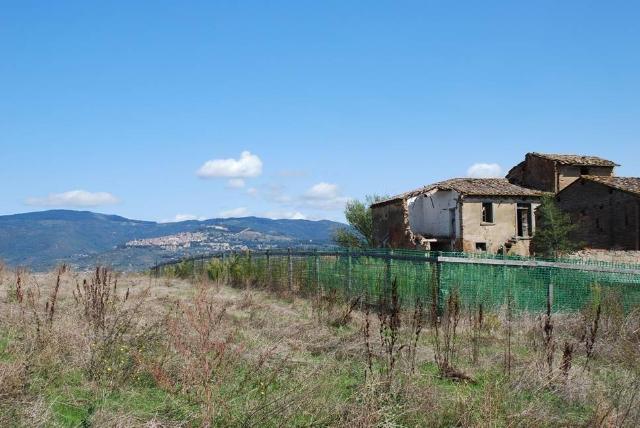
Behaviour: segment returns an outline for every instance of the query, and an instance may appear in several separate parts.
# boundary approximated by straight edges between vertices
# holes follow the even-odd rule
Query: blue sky
[[[2,1],[0,28],[0,215],[56,207],[93,210],[149,220],[237,215],[342,219],[343,201],[373,193],[392,194],[453,176],[466,176],[474,163],[498,164],[505,172],[529,151],[601,155],[622,164],[617,174],[640,176],[640,6],[637,2],[553,1],[521,2],[375,1],[208,2],[34,2]]]

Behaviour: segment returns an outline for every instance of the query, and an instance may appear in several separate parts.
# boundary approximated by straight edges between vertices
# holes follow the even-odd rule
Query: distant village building
[[[535,213],[543,194],[557,195],[561,207],[570,214],[577,224],[576,239],[594,248],[638,249],[640,179],[614,177],[614,168],[619,165],[611,161],[593,156],[528,153],[524,161],[512,168],[504,179],[455,178],[423,187],[373,204],[374,237],[378,246],[394,248],[419,248],[428,250],[502,253],[507,254],[530,255],[530,244],[536,228]]]
[[[570,214],[572,220],[576,227],[573,239],[589,248],[602,249],[640,250],[640,178],[628,177],[620,177],[582,176],[560,192],[556,197],[560,208]]]

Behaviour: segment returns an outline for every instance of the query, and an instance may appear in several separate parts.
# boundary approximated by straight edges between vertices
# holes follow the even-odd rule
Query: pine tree
[[[571,233],[575,228],[568,214],[562,211],[558,206],[553,196],[547,195],[542,198],[541,204],[536,211],[537,229],[533,241],[533,247],[536,255],[556,258],[564,253],[577,249],[578,245],[570,239]]]

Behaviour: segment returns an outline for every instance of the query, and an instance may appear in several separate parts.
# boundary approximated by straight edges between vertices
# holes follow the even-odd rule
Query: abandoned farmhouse
[[[531,241],[536,229],[536,211],[543,195],[554,195],[561,209],[569,213],[576,227],[574,240],[589,248],[607,249],[640,250],[640,178],[613,176],[616,163],[594,156],[586,156],[528,153],[523,161],[510,170],[505,178],[456,178],[436,183],[372,204],[374,237],[378,246],[394,248],[416,248],[439,251],[487,252],[531,256]]]

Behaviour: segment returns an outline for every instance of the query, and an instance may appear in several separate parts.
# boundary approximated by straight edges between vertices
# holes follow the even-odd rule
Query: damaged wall
[[[413,248],[414,246],[410,233],[406,209],[406,201],[399,199],[385,204],[372,207],[373,224],[374,228],[374,238],[378,247],[399,248]]]
[[[409,214],[409,223],[412,232],[429,238],[448,238],[455,239],[460,229],[460,217],[458,213],[458,202],[459,194],[451,190],[435,190],[424,195],[420,195],[409,199],[407,202]],[[452,231],[452,224],[455,225]],[[453,220],[452,215],[456,215]],[[451,210],[455,210],[452,214]]]
[[[555,162],[550,160],[527,154],[525,160],[510,170],[506,178],[512,183],[522,186],[548,192],[556,192],[556,175]]]

